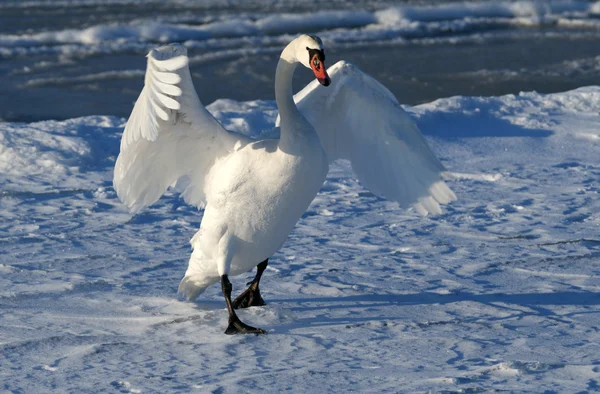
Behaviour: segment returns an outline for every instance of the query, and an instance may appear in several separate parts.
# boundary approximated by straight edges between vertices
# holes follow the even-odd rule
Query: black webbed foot
[[[266,331],[262,330],[263,329],[253,327],[246,324],[241,321],[235,316],[234,320],[230,318],[229,324],[224,334],[230,335],[245,334],[254,334],[258,335],[262,334],[266,334]]]
[[[266,331],[262,330],[263,329],[253,327],[246,324],[241,321],[235,312],[231,300],[231,296],[232,286],[229,280],[227,275],[222,275],[221,278],[222,289],[223,293],[226,303],[229,314],[229,323],[227,328],[225,334],[231,335],[240,334],[266,334]]]
[[[233,308],[236,309],[246,308],[256,306],[263,306],[267,304],[262,297],[259,290],[257,282],[250,282],[249,284],[250,286],[232,302]]]
[[[267,304],[262,297],[260,293],[259,285],[262,275],[266,268],[268,264],[268,258],[266,260],[257,265],[257,272],[255,277],[252,281],[248,283],[249,287],[232,302],[232,305],[234,309],[246,308],[256,306],[263,306]]]

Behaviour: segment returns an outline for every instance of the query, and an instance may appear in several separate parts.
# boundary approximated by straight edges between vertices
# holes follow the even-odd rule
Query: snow
[[[268,330],[268,336],[224,336],[227,316],[219,286],[211,287],[196,303],[176,299],[177,286],[185,270],[190,251],[188,241],[199,225],[202,215],[172,194],[132,218],[117,198],[110,184],[124,119],[99,116],[33,123],[0,123],[0,251],[0,377],[2,390],[20,392],[102,392],[248,392],[469,392],[492,391],[527,392],[577,392],[598,390],[600,375],[598,314],[600,301],[600,247],[599,152],[600,134],[600,87],[587,87],[568,92],[546,95],[527,93],[498,97],[451,97],[407,109],[452,175],[449,185],[459,197],[438,216],[422,217],[366,192],[350,175],[348,162],[335,163],[322,189],[281,250],[271,259],[260,289],[269,305],[240,311],[241,320]],[[230,128],[244,133],[256,128],[268,130],[276,118],[274,102],[218,100],[208,108]],[[250,273],[232,279],[236,295],[254,274]]]

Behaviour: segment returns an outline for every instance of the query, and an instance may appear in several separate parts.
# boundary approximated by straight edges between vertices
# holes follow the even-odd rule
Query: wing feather
[[[185,201],[201,208],[205,203],[204,178],[218,159],[249,141],[246,137],[226,131],[221,125],[205,108],[200,101],[194,88],[188,66],[188,60],[186,48],[175,43],[150,51],[148,57],[145,84],[126,125],[121,142],[121,150],[115,166],[113,184],[120,199],[134,212],[155,202],[168,188],[178,183],[187,185],[182,191]]]
[[[157,79],[156,80],[166,84],[175,85],[181,82],[181,79],[178,74],[174,73],[167,72],[155,71],[153,76]]]
[[[327,70],[332,80],[331,87],[323,87],[316,81],[311,82],[294,97],[301,112],[315,128],[331,162],[337,159],[348,159],[362,184],[373,192],[406,206],[413,206],[416,211],[424,215],[430,213],[441,214],[441,205],[456,200],[456,196],[444,182],[442,178],[445,169],[433,153],[416,125],[387,88],[352,64],[340,61]]]
[[[167,95],[176,96],[180,96],[182,95],[182,91],[180,88],[175,85],[161,82],[158,78],[157,79],[154,83],[154,84],[159,92]]]

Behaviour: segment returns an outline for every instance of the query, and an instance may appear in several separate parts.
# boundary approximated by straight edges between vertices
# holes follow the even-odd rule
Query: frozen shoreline
[[[171,194],[133,218],[127,213],[111,188],[112,171],[124,119],[100,116],[32,123],[0,123],[1,244],[5,253],[0,265],[0,372],[5,390],[36,392],[52,390],[145,392],[184,391],[335,391],[458,391],[573,392],[596,389],[600,383],[598,319],[600,312],[600,278],[597,267],[600,250],[599,148],[600,140],[600,86],[549,95],[533,93],[495,97],[454,97],[408,108],[435,151],[455,177],[451,184],[459,199],[439,216],[423,218],[367,193],[350,175],[350,168],[343,162],[334,165],[322,190],[282,249],[275,255],[263,279],[263,294],[269,306],[242,311],[244,320],[270,330],[266,337],[229,337],[222,334],[227,315],[218,286],[213,286],[194,304],[176,299],[176,287],[187,265],[188,243],[202,216]],[[274,102],[220,100],[208,106],[218,119],[239,131],[270,128],[276,115]],[[250,274],[234,278],[234,292],[240,291]]]

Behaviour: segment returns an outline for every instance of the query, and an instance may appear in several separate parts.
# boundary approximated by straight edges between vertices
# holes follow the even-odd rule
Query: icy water
[[[454,95],[497,95],[522,91],[556,92],[599,83],[600,5],[579,1],[531,2],[500,2],[320,1],[226,1],[50,0],[46,1],[5,1],[0,3],[0,102],[0,121],[26,121],[67,118],[101,114],[127,117],[142,86],[146,52],[150,49],[168,42],[183,42],[189,49],[194,80],[202,102],[208,104],[219,98],[241,100],[274,99],[273,80],[278,55],[284,45],[299,32],[317,33],[325,41],[329,65],[341,59],[353,62],[385,84],[405,104],[416,104]],[[299,70],[296,83],[298,91],[310,78],[309,73]]]

